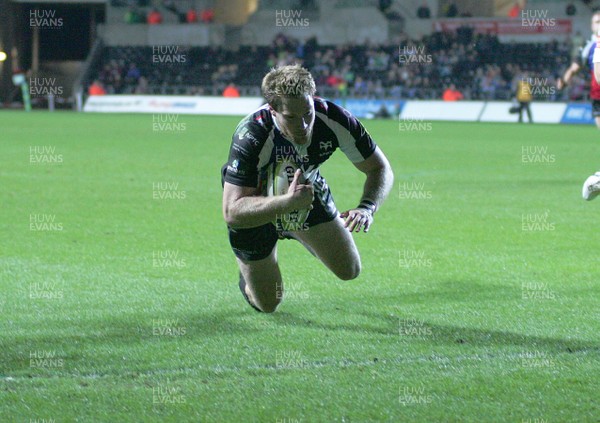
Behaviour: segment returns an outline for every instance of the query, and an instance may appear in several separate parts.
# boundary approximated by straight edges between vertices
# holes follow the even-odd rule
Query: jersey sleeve
[[[591,64],[590,60],[590,56],[592,56],[592,52],[591,49],[594,48],[595,42],[595,37],[589,40],[579,49],[579,53],[577,56],[577,60],[573,61],[583,67],[587,67]]]
[[[258,167],[260,146],[264,143],[264,139],[261,143],[261,138],[264,138],[263,129],[259,126],[252,123],[242,122],[237,128],[233,136],[225,171],[224,176],[224,181],[239,186],[256,187],[258,184]]]
[[[592,62],[595,63],[600,63],[600,50],[599,48],[595,48],[593,53],[593,57]]]
[[[338,139],[338,143],[340,148],[352,163],[357,163],[362,162],[372,155],[377,146],[366,129],[364,127],[361,122],[348,111],[339,106],[334,106],[331,111],[331,117],[336,123],[334,130]]]

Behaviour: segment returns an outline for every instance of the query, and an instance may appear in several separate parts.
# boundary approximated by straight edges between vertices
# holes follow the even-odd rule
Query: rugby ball
[[[268,177],[267,192],[269,196],[274,196],[283,195],[287,193],[290,185],[293,180],[295,172],[298,168],[294,162],[288,161],[275,162]],[[308,226],[306,220],[310,212],[309,208],[300,210],[295,210],[289,213],[278,215],[276,219],[273,223],[278,231],[298,231],[307,230]],[[306,181],[301,177],[299,182],[303,183]]]

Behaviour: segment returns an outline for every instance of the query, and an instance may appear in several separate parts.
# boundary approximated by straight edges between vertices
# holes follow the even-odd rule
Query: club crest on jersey
[[[320,149],[323,150],[332,149],[333,147],[333,142],[331,141],[326,141],[324,142],[320,142],[319,145]]]

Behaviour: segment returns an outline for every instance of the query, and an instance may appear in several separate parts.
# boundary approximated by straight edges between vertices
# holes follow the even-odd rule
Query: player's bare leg
[[[293,236],[303,243],[307,249],[315,255],[339,278],[343,280],[348,280],[355,279],[359,274],[361,270],[361,262],[359,253],[351,234],[348,229],[344,227],[343,221],[339,216],[330,222],[322,223],[312,227],[306,231],[293,232]]]
[[[283,288],[282,279],[277,259],[277,246],[275,246],[269,256],[260,260],[247,261],[237,258],[239,268],[245,283],[245,292],[251,303],[265,313],[271,313],[275,311],[283,296]]]
[[[597,129],[600,129],[600,116],[597,116],[594,118]]]

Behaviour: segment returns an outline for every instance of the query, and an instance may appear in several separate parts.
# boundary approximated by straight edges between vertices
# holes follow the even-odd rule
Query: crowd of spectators
[[[106,94],[148,94],[148,82],[147,78],[143,76],[135,63],[131,62],[127,64],[124,59],[119,60],[112,60],[102,66],[101,70],[91,85],[102,88]]]
[[[167,86],[177,87],[174,93],[198,95],[221,94],[228,85],[235,84],[242,95],[256,95],[263,75],[273,66],[295,63],[300,63],[311,71],[315,79],[319,94],[328,97],[428,99],[440,99],[450,87],[459,93],[451,96],[457,99],[509,100],[513,96],[516,80],[526,74],[541,81],[548,87],[556,86],[556,80],[570,63],[573,46],[568,42],[556,42],[532,44],[501,43],[496,36],[488,34],[475,34],[468,28],[462,28],[453,33],[436,32],[419,40],[412,40],[405,36],[400,36],[386,44],[365,43],[334,46],[320,46],[315,38],[302,41],[279,34],[270,47],[245,46],[237,53],[218,48],[189,48],[187,62],[176,67],[162,67],[154,63],[148,63],[151,54],[138,55],[136,63],[131,62],[128,55],[117,60],[108,56],[103,65],[92,78],[102,83],[108,93],[147,93],[164,94]],[[569,90],[548,95],[548,89],[544,93],[544,100],[584,100],[589,76],[582,72],[570,85]]]
[[[130,4],[127,9],[123,17],[124,22],[130,24],[136,24],[145,23],[151,25],[158,25],[163,23],[163,15],[161,9],[174,15],[178,23],[186,23],[193,24],[199,22],[206,23],[210,23],[214,21],[214,10],[211,8],[206,8],[199,11],[192,6],[184,10],[178,8],[174,0],[162,0],[161,8],[153,7],[146,11],[137,4]]]

